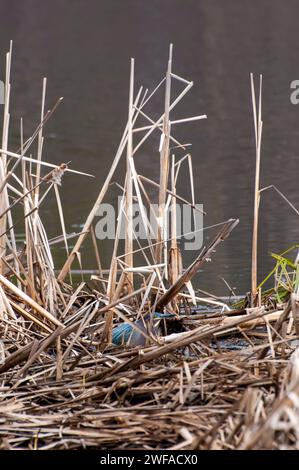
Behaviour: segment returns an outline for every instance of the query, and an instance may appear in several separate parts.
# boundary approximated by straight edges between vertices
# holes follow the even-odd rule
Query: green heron
[[[143,317],[134,322],[135,325],[137,325],[138,329],[131,324],[125,322],[112,329],[112,343],[116,345],[120,345],[124,344],[132,346],[145,346],[146,342],[146,336],[149,332],[156,337],[159,333],[159,324],[162,319],[167,318],[171,318],[175,317],[175,314],[154,312],[153,314],[149,313]],[[144,331],[145,335],[141,333]]]

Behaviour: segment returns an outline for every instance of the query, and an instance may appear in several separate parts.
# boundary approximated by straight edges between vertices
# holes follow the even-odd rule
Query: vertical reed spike
[[[130,78],[129,100],[128,119],[128,128],[127,151],[127,169],[126,178],[125,201],[126,224],[125,239],[125,260],[127,267],[133,267],[133,228],[132,224],[133,218],[133,183],[130,159],[132,158],[133,146],[133,107],[134,85],[134,58],[131,59]],[[129,272],[127,275],[127,285],[128,293],[132,292],[133,288],[133,273]]]
[[[260,173],[261,143],[263,123],[262,120],[262,76],[260,75],[259,93],[258,116],[257,115],[255,96],[254,81],[252,73],[251,76],[251,87],[253,111],[255,130],[256,154],[255,182],[254,201],[253,229],[252,242],[252,255],[251,278],[251,283],[252,301],[255,302],[257,298],[257,254],[258,232],[259,205],[260,199]]]

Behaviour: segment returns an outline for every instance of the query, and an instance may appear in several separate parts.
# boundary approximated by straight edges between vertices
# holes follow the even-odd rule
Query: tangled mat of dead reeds
[[[173,333],[164,337],[164,341],[142,349],[109,347],[102,351],[101,332],[104,323],[103,308],[96,293],[91,294],[83,290],[77,297],[64,319],[65,329],[56,328],[52,334],[44,335],[26,328],[26,322],[10,321],[9,327],[3,323],[1,327],[2,346],[9,355],[1,366],[0,411],[0,440],[2,449],[61,449],[87,448],[118,449],[249,449],[298,448],[299,392],[299,353],[295,349],[294,333],[288,331],[290,307],[274,312],[259,308],[228,315],[215,312],[208,314],[182,315],[176,328],[184,329],[185,333]],[[232,345],[238,344],[238,339],[243,338],[242,347],[236,350],[227,349],[227,334]],[[84,319],[76,320],[81,310],[85,310]],[[266,320],[268,332],[263,326]],[[169,329],[173,328],[169,319]]]
[[[220,230],[209,246],[205,246],[185,270],[177,235],[177,214],[171,211],[171,237],[166,237],[167,219],[165,206],[174,208],[178,200],[196,212],[200,210],[195,203],[191,154],[172,134],[177,124],[203,120],[206,114],[170,121],[170,113],[194,84],[172,72],[172,45],[164,79],[148,94],[142,87],[134,94],[134,61],[131,61],[128,123],[103,186],[80,234],[67,234],[59,188],[64,173],[78,173],[66,164],[54,165],[43,161],[44,127],[62,100],[45,113],[46,80],[43,81],[41,116],[33,135],[26,140],[20,123],[20,146],[17,151],[9,151],[11,47],[6,57],[4,123],[0,150],[0,449],[299,449],[299,350],[296,350],[299,335],[298,281],[298,257],[290,274],[290,261],[280,257],[274,285],[282,284],[285,296],[261,302],[261,291],[256,284],[256,248],[252,262],[252,308],[239,307],[237,310],[212,297],[198,298],[190,281],[238,223],[238,219],[214,223]],[[126,174],[118,186],[123,192],[116,234],[125,215],[125,253],[120,253],[119,238],[116,235],[108,273],[103,270],[93,222],[124,152],[126,156]],[[175,317],[164,320],[159,338],[146,333],[147,347],[112,346],[112,328],[123,321],[132,322],[146,313],[169,310]],[[159,151],[160,183],[139,174],[135,165],[136,153],[153,132],[160,135]],[[144,244],[134,238],[132,202],[137,200],[142,214],[144,229],[152,229],[145,207],[150,204],[153,186],[158,190],[158,212],[155,214],[158,231],[155,244],[149,235]],[[82,243],[90,236],[96,263],[95,275],[76,286],[71,280],[71,265],[78,260],[81,268]],[[49,241],[41,219],[40,207],[51,194],[56,198],[60,224],[57,237]],[[146,108],[148,101],[165,84],[164,109],[157,121],[150,117]],[[187,164],[190,183],[190,201],[178,196],[181,166]],[[67,260],[58,275],[52,257],[52,244],[64,243]],[[254,241],[257,244],[259,185],[256,183]],[[183,89],[172,101],[171,82],[176,80]],[[261,124],[261,104],[258,121],[257,160],[259,162]],[[71,238],[77,239],[71,252],[68,244]],[[197,312],[196,304],[206,305],[205,311]],[[21,244],[16,235],[25,233]]]

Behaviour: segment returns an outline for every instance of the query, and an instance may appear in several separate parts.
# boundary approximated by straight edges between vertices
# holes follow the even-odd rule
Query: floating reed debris
[[[5,101],[0,166],[0,449],[165,449],[169,450],[204,449],[299,449],[298,418],[299,371],[298,340],[298,259],[290,266],[283,256],[277,257],[275,289],[265,294],[259,306],[233,305],[225,299],[197,295],[191,283],[201,266],[216,253],[238,223],[238,219],[214,222],[219,231],[210,245],[197,251],[190,266],[183,266],[184,257],[179,242],[176,204],[186,204],[193,214],[193,235],[204,229],[196,224],[196,215],[204,212],[195,203],[191,155],[185,144],[177,140],[174,133],[175,126],[204,119],[206,115],[172,120],[172,111],[193,86],[192,82],[173,73],[173,49],[171,44],[165,75],[151,93],[138,87],[135,95],[134,60],[131,60],[128,120],[116,154],[104,184],[79,234],[67,234],[59,187],[75,171],[63,163],[59,167],[43,161],[44,127],[61,100],[49,112],[45,112],[47,80],[43,80],[40,119],[32,136],[24,140],[22,119],[19,151],[8,150],[9,139],[11,44],[6,61]],[[108,191],[117,167],[123,156],[126,160],[126,173],[122,181],[117,183],[122,195],[110,267],[103,266],[94,223],[96,213]],[[160,147],[154,151],[158,156],[160,170],[159,181],[153,181],[136,170],[138,151],[154,132],[160,136]],[[259,194],[259,169],[261,130],[261,90],[257,114],[253,91],[257,169],[254,214],[252,280],[252,295],[257,293],[256,248]],[[76,286],[71,279],[73,264],[78,260],[81,269],[81,247],[90,236],[95,254],[95,272]],[[49,242],[40,213],[40,206],[52,192],[55,198],[62,232]],[[147,102],[164,86],[164,103],[162,115],[155,121],[148,113]],[[67,260],[57,276],[51,250],[54,243],[64,243]],[[183,164],[188,166],[190,185],[189,199],[180,196],[180,177]],[[133,223],[132,202],[137,204],[146,238],[140,241]],[[120,252],[121,223],[125,226],[125,253]],[[184,89],[173,98],[173,80],[179,82]],[[24,228],[25,244],[16,243],[16,233]],[[125,333],[122,341],[115,341],[115,326]],[[28,156],[34,141],[38,141],[36,154]],[[152,192],[156,190],[157,210],[153,209]],[[75,236],[77,240],[71,251],[67,241]],[[22,219],[16,217],[16,208],[23,213]],[[52,170],[43,177],[44,167]],[[82,178],[92,176],[82,172]],[[129,343],[134,336],[134,347]],[[198,309],[199,302],[205,311]]]

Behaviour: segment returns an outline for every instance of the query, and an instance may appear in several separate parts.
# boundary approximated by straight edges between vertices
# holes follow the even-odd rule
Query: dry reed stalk
[[[107,291],[108,296],[111,302],[114,298],[114,296],[116,289],[117,267],[117,253],[119,241],[121,225],[123,216],[123,209],[125,202],[124,194],[123,194],[120,205],[120,212],[115,237],[113,249],[111,261],[111,266],[109,272]],[[124,282],[124,278],[120,281]],[[124,286],[122,284],[121,288]]]
[[[171,241],[169,267],[170,265],[170,281],[172,285],[176,282],[179,275],[179,255],[178,253],[179,249],[177,243],[177,223],[176,204],[176,200],[175,196],[176,192],[175,177],[174,170],[175,172],[175,157],[173,154],[172,158],[171,177],[172,189],[172,193],[175,195],[171,197]],[[174,308],[174,301],[173,306]]]
[[[96,261],[97,263],[97,267],[98,273],[102,280],[104,277],[101,262],[100,255],[96,239],[95,229],[94,228],[92,224],[90,229],[91,231],[92,240],[95,256]],[[102,281],[103,292],[106,292],[106,286],[104,281]]]
[[[60,166],[48,162],[42,161],[41,161],[37,163],[37,160],[30,157],[25,156],[24,154],[20,154],[6,150],[2,148],[1,147],[0,152],[6,155],[18,160],[19,162],[23,161],[44,166],[48,168],[59,170]],[[66,168],[66,172],[89,177],[94,177],[94,175],[87,173],[71,169],[72,168]],[[16,177],[15,173],[11,175],[15,177],[16,179]]]
[[[165,113],[163,113],[153,124],[143,138],[141,138],[137,145],[135,147],[133,151],[133,155],[138,151],[143,144],[156,129],[159,129],[160,124],[162,123],[165,115]],[[169,112],[173,110],[175,107],[191,89],[193,85],[193,82],[188,82],[188,84],[172,103],[170,104],[169,108]],[[200,117],[202,118],[206,118],[206,115],[202,116]],[[179,145],[184,148],[186,148],[182,145]]]
[[[62,326],[62,325],[52,314],[47,311],[41,306],[35,302],[35,301],[9,281],[3,276],[0,273],[0,280],[1,284],[11,291],[13,293],[23,301],[29,305],[41,315],[52,323],[58,326]]]
[[[127,159],[126,166],[127,164],[126,177],[125,204],[126,220],[125,243],[125,262],[128,267],[133,267],[133,226],[132,228],[133,220],[133,182],[131,168],[131,163],[133,148],[133,115],[134,111],[133,107],[134,91],[134,59],[131,59],[130,79],[129,98],[128,123],[127,152]],[[126,285],[128,293],[133,291],[133,273],[129,272],[126,276]]]
[[[253,74],[250,75],[251,81],[251,88],[253,112],[255,133],[256,158],[255,179],[254,206],[253,226],[252,245],[252,271],[251,278],[252,276],[251,284],[252,300],[254,304],[257,300],[257,254],[258,232],[259,205],[260,201],[260,169],[261,147],[262,130],[263,124],[261,116],[262,116],[262,75],[260,75],[258,108],[258,113],[257,115],[254,81]]]
[[[297,336],[299,337],[299,303],[298,296],[296,293],[292,293],[291,296],[291,304],[292,312],[294,323],[295,331]]]
[[[220,242],[224,240],[228,237],[230,233],[238,223],[238,219],[230,219],[224,226],[217,235],[208,248],[204,249],[203,251],[189,267],[181,276],[157,302],[157,308],[160,309],[167,305],[179,292],[186,283],[192,279],[192,278],[197,272],[201,265],[205,262],[206,258],[211,256]]]
[[[165,212],[166,194],[166,190],[168,185],[169,165],[169,147],[170,125],[169,119],[170,115],[171,85],[172,57],[172,52],[173,46],[170,44],[168,64],[165,83],[165,104],[163,121],[163,125],[160,143],[160,171],[159,194],[158,203],[159,201],[157,220],[157,239],[158,243],[156,251],[156,262],[160,264],[163,258],[166,267],[167,265],[167,246],[165,242],[165,235],[167,231],[167,217]],[[163,241],[163,244],[159,243]]]
[[[191,207],[192,209],[197,210],[204,215],[206,215],[206,213],[199,208],[194,205],[194,203],[190,202],[184,198],[180,196],[174,192],[168,189],[166,191],[167,195],[168,194],[173,198]],[[155,187],[159,187],[159,184],[148,178],[143,175],[138,175],[138,180],[144,181]]]
[[[43,79],[42,95],[41,106],[41,110],[40,121],[42,124],[45,118],[45,99],[46,95],[47,79],[45,76]],[[43,136],[43,125],[41,125],[38,134],[38,143],[37,160],[39,163],[42,159],[42,152],[44,139]],[[37,163],[36,168],[36,182],[38,183],[40,179],[41,169],[41,165]],[[35,192],[34,203],[35,206],[39,205],[38,204],[39,196],[39,186],[38,186]]]
[[[10,49],[6,56],[6,69],[5,86],[4,109],[3,129],[2,136],[2,148],[3,148],[0,165],[0,179],[1,183],[0,200],[0,211],[4,212],[9,205],[8,193],[7,188],[5,185],[8,175],[7,170],[7,160],[5,151],[8,147],[9,128],[10,118],[10,98],[11,86],[10,81],[11,69],[12,47],[12,41],[10,41]],[[12,215],[9,210],[6,215],[0,219],[0,272],[3,273],[3,258],[5,257],[6,249],[6,245],[12,244],[12,248],[16,253],[16,242],[13,228]],[[15,269],[19,275],[19,268],[16,259],[14,259]],[[6,229],[7,220],[10,228],[8,229],[10,241],[7,236]]]
[[[18,303],[11,300],[10,301],[11,306],[19,312],[24,318],[28,319],[34,323],[35,323],[43,329],[49,333],[53,332],[52,331],[47,325],[42,322],[37,318],[33,315],[28,312],[23,308]]]
[[[9,110],[10,108],[10,90],[11,88],[10,81],[11,63],[12,45],[12,40],[10,43],[10,49],[6,56],[6,71],[4,93],[4,115],[3,120],[2,143],[2,148],[7,151],[8,143],[9,126],[10,114]],[[1,157],[0,166],[0,173],[1,187],[3,181],[5,181],[7,170],[6,165],[7,159],[5,153],[2,153]],[[5,257],[6,247],[6,236],[2,236],[0,240],[0,272],[3,273],[3,265],[2,258]],[[0,209],[2,213],[6,210],[8,203],[8,197],[6,188],[3,189],[5,190],[0,192]],[[0,221],[0,233],[6,233],[6,217],[3,217]]]

